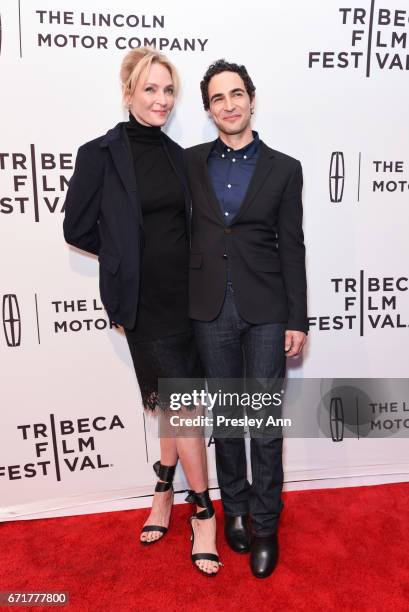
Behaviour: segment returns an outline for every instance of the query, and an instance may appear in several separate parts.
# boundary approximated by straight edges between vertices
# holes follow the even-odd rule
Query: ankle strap
[[[158,461],[152,466],[155,472],[159,479],[165,482],[157,482],[155,489],[156,492],[164,492],[170,489],[172,484],[176,468],[176,466],[170,466],[162,465],[160,461]]]
[[[153,466],[154,471],[160,480],[171,483],[173,480],[176,468],[176,465],[170,466],[162,465],[160,461],[157,461]]]
[[[187,502],[197,504],[195,505],[205,508],[192,516],[201,520],[204,519],[211,518],[215,513],[213,505],[209,495],[209,491],[207,488],[205,491],[198,493],[192,490],[189,490],[189,493],[185,500]]]

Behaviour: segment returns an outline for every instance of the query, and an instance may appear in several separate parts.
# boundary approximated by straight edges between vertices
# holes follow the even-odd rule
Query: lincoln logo
[[[342,441],[344,432],[344,415],[342,399],[339,397],[332,397],[330,405],[330,421],[331,437],[334,442]]]
[[[21,324],[20,313],[17,298],[15,294],[7,294],[3,296],[2,311],[3,325],[7,346],[12,347],[16,347],[20,345],[21,341]]]
[[[345,171],[344,164],[344,156],[342,152],[337,151],[331,154],[331,158],[329,176],[329,184],[330,198],[331,202],[338,203],[342,201],[344,186]]]

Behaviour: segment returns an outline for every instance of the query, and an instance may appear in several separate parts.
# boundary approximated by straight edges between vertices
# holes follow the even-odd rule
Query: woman
[[[201,376],[200,364],[193,339],[188,313],[188,276],[190,199],[184,178],[182,149],[161,131],[173,108],[179,80],[175,69],[165,56],[147,48],[131,50],[123,60],[120,72],[124,102],[129,110],[129,122],[120,123],[105,135],[79,147],[74,173],[67,193],[64,226],[64,238],[71,244],[99,256],[101,298],[111,320],[123,325],[133,361],[145,409],[155,409],[158,405],[158,378],[188,378]],[[216,550],[216,525],[213,506],[208,493],[206,457],[203,437],[173,437],[160,439],[161,459],[153,466],[158,478],[151,511],[139,538],[144,545],[157,543],[167,533],[173,501],[172,480],[179,457],[191,490],[187,500],[196,504],[196,513],[191,517],[192,535],[192,561],[201,572],[212,577],[219,571],[219,561]]]

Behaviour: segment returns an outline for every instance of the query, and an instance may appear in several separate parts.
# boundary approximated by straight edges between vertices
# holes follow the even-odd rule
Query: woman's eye
[[[147,87],[145,90],[145,91],[150,92],[154,91],[153,90],[153,88],[151,87]]]

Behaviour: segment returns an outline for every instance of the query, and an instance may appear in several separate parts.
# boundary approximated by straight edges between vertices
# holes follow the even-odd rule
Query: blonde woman
[[[124,103],[129,110],[129,121],[120,123],[104,135],[79,147],[74,173],[67,194],[63,235],[68,243],[99,256],[101,298],[111,320],[123,325],[131,354],[145,409],[155,410],[158,406],[158,378],[189,378],[201,376],[201,368],[188,315],[188,282],[190,198],[184,173],[182,148],[162,132],[175,103],[179,80],[175,68],[165,56],[152,49],[142,48],[130,51],[123,60],[120,73]],[[143,545],[158,543],[167,532],[173,503],[173,477],[179,457],[191,490],[187,500],[196,504],[196,511],[191,518],[192,538],[192,562],[206,576],[216,576],[220,565],[216,547],[216,524],[213,506],[209,496],[204,438],[160,438],[161,458],[153,466],[158,477],[151,511],[139,537]]]

